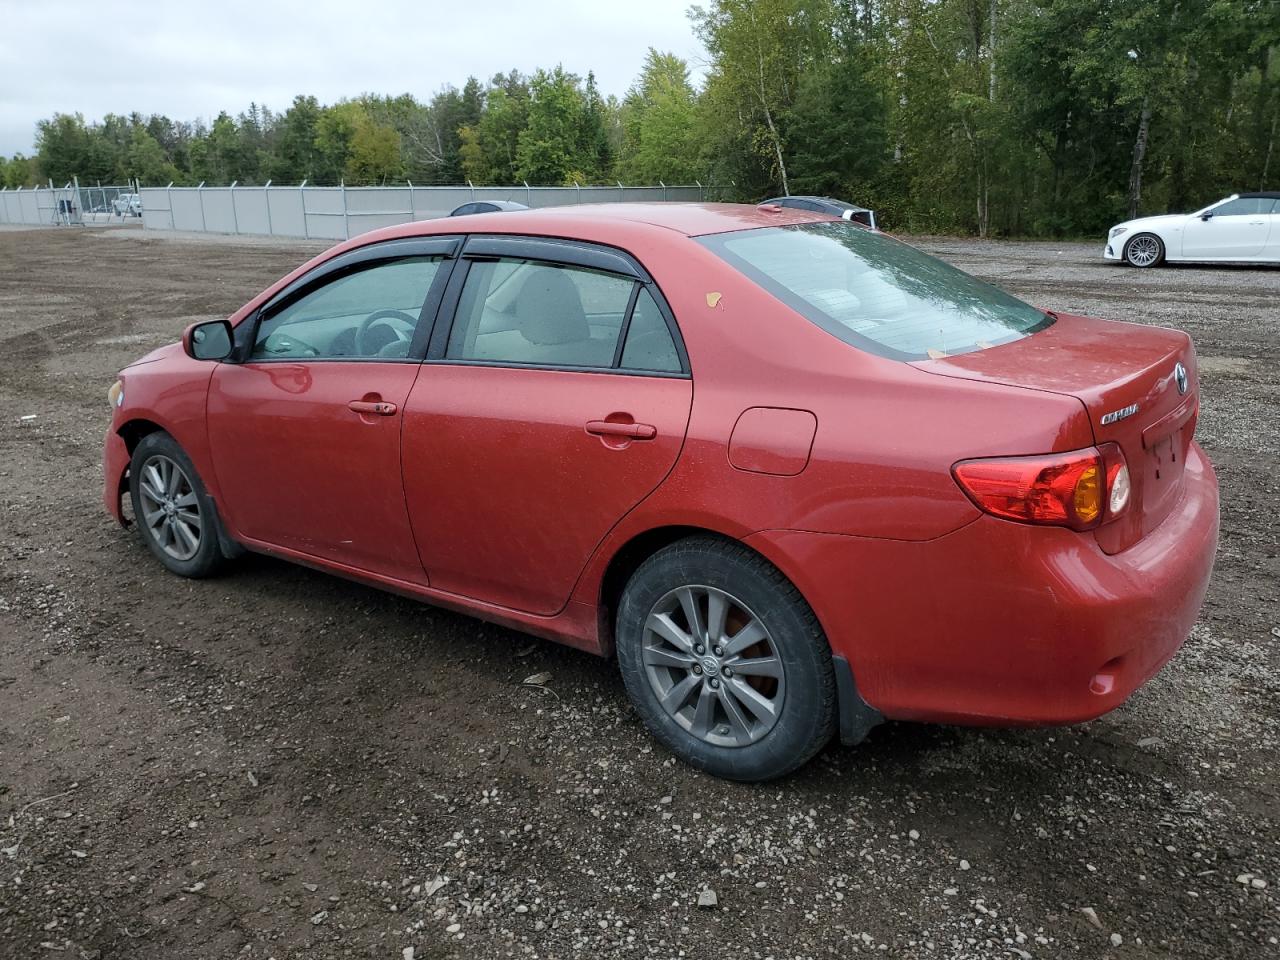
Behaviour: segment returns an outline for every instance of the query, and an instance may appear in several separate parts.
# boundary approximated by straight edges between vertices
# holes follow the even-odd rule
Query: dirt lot
[[[136,230],[0,230],[0,957],[169,958],[479,957],[1037,957],[1280,957],[1280,509],[1280,270],[1171,268],[1143,273],[1101,264],[1096,245],[921,241],[950,260],[1046,306],[1184,328],[1198,339],[1205,394],[1199,435],[1218,467],[1224,497],[1219,562],[1200,624],[1178,658],[1129,704],[1102,720],[1066,730],[988,731],[896,724],[879,727],[859,750],[830,749],[796,777],[763,787],[734,786],[693,773],[656,748],[629,707],[612,663],[269,559],[248,558],[219,580],[193,583],[163,573],[133,533],[119,529],[101,511],[99,454],[108,386],[121,366],[199,319],[223,316],[317,247],[148,238]],[[545,691],[520,684],[541,670],[553,676]],[[696,907],[704,887],[718,893],[718,909]]]

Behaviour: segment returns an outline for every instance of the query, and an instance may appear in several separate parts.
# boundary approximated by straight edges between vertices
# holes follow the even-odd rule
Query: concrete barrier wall
[[[536,208],[580,203],[669,201],[698,202],[706,197],[706,189],[699,185],[663,187],[427,187],[202,187],[141,188],[144,229],[313,238],[340,240],[388,225],[446,216],[459,205],[474,200],[514,201]],[[20,194],[0,195],[0,214]]]

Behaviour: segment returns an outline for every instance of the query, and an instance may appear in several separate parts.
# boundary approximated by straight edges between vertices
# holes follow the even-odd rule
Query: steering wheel
[[[376,355],[381,348],[387,346],[387,343],[373,343],[369,336],[370,332],[379,325],[387,327],[393,335],[393,340],[406,341],[410,340],[410,335],[389,321],[400,320],[412,331],[417,322],[418,318],[400,310],[394,309],[382,309],[369,314],[360,324],[355,333],[355,356],[367,357]]]

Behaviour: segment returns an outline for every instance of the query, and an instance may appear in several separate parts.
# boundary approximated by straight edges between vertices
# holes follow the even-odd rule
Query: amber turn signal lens
[[[1087,467],[1080,473],[1075,485],[1073,496],[1073,505],[1077,519],[1087,524],[1091,524],[1101,515],[1103,503],[1101,478],[1102,474],[1100,467],[1095,464]]]
[[[110,406],[113,410],[117,407],[121,405],[123,394],[123,385],[121,381],[117,380],[111,386],[108,391],[108,398]]]

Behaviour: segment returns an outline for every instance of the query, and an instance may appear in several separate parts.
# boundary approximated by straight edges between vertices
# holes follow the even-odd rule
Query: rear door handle
[[[395,403],[380,401],[353,400],[348,403],[348,408],[354,412],[368,415],[389,416],[395,415],[398,409]]]
[[[651,440],[656,437],[657,431],[655,425],[640,423],[623,423],[601,420],[591,420],[586,425],[586,431],[590,434],[601,436],[624,438],[634,440]]]

